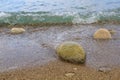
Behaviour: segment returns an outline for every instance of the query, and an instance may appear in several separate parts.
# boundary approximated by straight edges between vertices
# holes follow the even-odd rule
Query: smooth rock
[[[67,41],[69,42],[64,42],[57,47],[56,51],[59,57],[64,60],[71,62],[78,63],[84,63],[85,61],[85,59],[86,55],[84,50],[82,46],[77,43],[72,41]]]
[[[11,31],[12,34],[19,34],[25,32],[25,29],[21,28],[12,28]]]
[[[96,39],[111,39],[112,38],[110,33],[107,29],[101,28],[99,29],[95,32],[93,36],[95,40]]]

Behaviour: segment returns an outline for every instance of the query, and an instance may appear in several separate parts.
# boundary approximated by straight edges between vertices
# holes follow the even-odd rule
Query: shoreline
[[[73,79],[77,80],[81,79],[86,80],[119,80],[120,78],[118,75],[120,75],[120,54],[119,56],[120,48],[119,50],[120,44],[120,36],[120,29],[119,25],[106,24],[104,25],[83,25],[63,26],[53,26],[47,27],[49,26],[43,27],[30,27],[28,26],[24,27],[26,30],[26,32],[22,34],[14,35],[10,34],[10,31],[11,27],[7,28],[8,27],[0,27],[0,40],[1,38],[0,47],[1,54],[0,61],[0,71],[6,71],[2,73],[0,73],[0,79],[7,80],[31,80],[42,79],[51,80],[55,75],[55,80],[68,80]],[[55,52],[55,48],[61,43],[65,41],[73,41],[77,42],[82,45],[85,50],[87,55],[86,60],[85,66],[73,64],[61,61],[60,61]],[[100,28],[106,28],[109,30],[115,30],[116,32],[112,36],[113,39],[109,40],[94,40],[92,37],[94,32]],[[71,78],[66,77],[65,74],[67,71],[70,72],[74,72],[73,68],[76,67],[80,70],[77,70],[75,77]],[[48,77],[48,79],[45,78]]]

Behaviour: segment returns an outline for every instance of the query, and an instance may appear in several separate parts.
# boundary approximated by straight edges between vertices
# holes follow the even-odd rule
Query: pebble
[[[100,72],[104,72],[105,73],[110,71],[112,69],[108,67],[101,67],[97,70]]]
[[[19,34],[25,32],[25,29],[23,28],[12,28],[11,31],[12,34]]]
[[[77,69],[78,68],[74,68],[72,69],[76,71]]]
[[[117,32],[114,30],[110,30],[108,31],[112,34],[115,34]]]
[[[67,77],[71,77],[75,75],[75,73],[71,72],[70,73],[66,73],[65,76]]]

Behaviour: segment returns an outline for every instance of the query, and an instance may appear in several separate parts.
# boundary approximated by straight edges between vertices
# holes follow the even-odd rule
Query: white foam
[[[81,18],[81,16],[79,15],[75,15],[75,16],[72,22],[74,24],[89,24],[97,22],[99,19],[99,18],[96,14],[92,14],[90,17],[86,18]]]
[[[8,17],[12,15],[2,12],[0,12],[0,17]]]

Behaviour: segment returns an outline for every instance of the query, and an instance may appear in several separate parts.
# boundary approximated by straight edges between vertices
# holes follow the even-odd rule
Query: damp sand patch
[[[26,26],[26,27],[23,28],[27,31],[23,34],[16,35],[8,34],[7,33],[10,29],[3,27],[0,30],[4,31],[1,33],[0,34],[0,41],[1,39],[0,46],[1,44],[0,49],[0,71],[4,71],[8,70],[13,69],[32,66],[41,65],[48,63],[50,62],[48,61],[54,61],[59,60],[58,56],[56,54],[55,50],[57,46],[61,43],[65,41],[72,41],[77,42],[77,43],[82,45],[86,53],[86,57],[85,66],[86,66],[97,69],[100,67],[104,67],[104,66],[112,68],[119,67],[120,65],[120,54],[119,56],[120,48],[119,50],[120,46],[120,40],[119,38],[120,34],[120,30],[119,25],[79,25],[75,26],[62,26],[38,27],[34,27],[34,28]],[[116,32],[116,33],[112,35],[112,39],[108,40],[97,40],[93,39],[93,36],[94,32],[100,28],[103,27],[109,30],[115,30]]]

